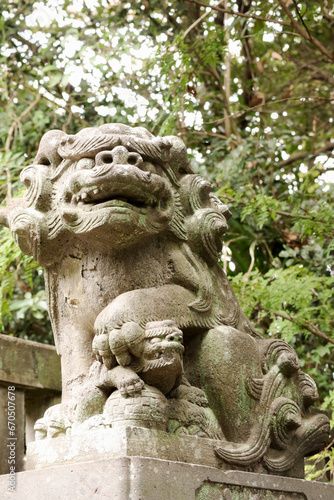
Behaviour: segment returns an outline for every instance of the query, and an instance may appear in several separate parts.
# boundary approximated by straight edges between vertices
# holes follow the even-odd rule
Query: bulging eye
[[[77,163],[77,167],[75,167],[79,170],[86,169],[91,169],[94,165],[94,160],[90,158],[81,158]]]
[[[175,333],[167,335],[166,340],[172,342],[177,342],[182,343],[183,339],[183,335],[180,333],[175,332]]]
[[[158,337],[153,337],[155,338],[151,338],[150,341],[151,344],[156,344],[161,342],[161,339]]]

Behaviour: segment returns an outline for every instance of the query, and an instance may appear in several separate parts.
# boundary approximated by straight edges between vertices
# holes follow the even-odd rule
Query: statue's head
[[[59,130],[48,131],[42,138],[37,155],[33,163],[22,171],[21,178],[27,189],[23,201],[7,209],[8,224],[23,252],[31,254],[44,265],[60,257],[63,248],[72,244],[74,238],[100,249],[126,247],[158,234],[169,232],[171,237],[185,242],[192,233],[194,222],[204,232],[215,233],[210,240],[214,247],[225,231],[227,208],[212,195],[211,184],[192,172],[188,160],[185,144],[177,137],[155,137],[144,128],[134,128],[121,124],[108,124],[95,128],[87,128],[74,135],[69,135]],[[202,240],[208,242],[207,234]]]

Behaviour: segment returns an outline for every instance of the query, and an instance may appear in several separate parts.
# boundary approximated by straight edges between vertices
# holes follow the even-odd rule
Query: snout
[[[170,358],[174,358],[177,353],[180,357],[184,352],[184,347],[182,343],[178,340],[173,339],[163,340],[160,339],[160,343],[149,343],[146,347],[145,352],[149,359],[158,359],[163,358],[167,359]]]
[[[109,151],[103,151],[97,154],[95,161],[95,166],[92,170],[93,172],[98,169],[107,165],[119,165],[126,166],[128,165],[140,167],[143,162],[143,160],[140,154],[134,152],[130,152],[123,146],[116,146],[113,150]]]
[[[127,177],[135,175],[140,177],[141,181],[147,182],[151,176],[150,172],[146,172],[140,169],[141,165],[143,164],[143,160],[140,154],[134,152],[130,152],[123,146],[118,146],[110,151],[108,150],[98,153],[95,158],[95,164],[93,168],[86,170],[77,172],[73,177],[70,186],[72,192],[77,193],[80,189],[86,185],[93,184],[97,185],[106,182],[107,178],[111,176],[116,176]]]

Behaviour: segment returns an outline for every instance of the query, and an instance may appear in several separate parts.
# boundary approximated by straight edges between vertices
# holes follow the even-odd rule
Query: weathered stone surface
[[[33,499],[64,500],[89,500],[93,499],[132,500],[325,500],[334,499],[334,486],[322,483],[314,483],[302,480],[236,471],[220,471],[214,468],[203,466],[150,458],[134,457],[125,457],[89,462],[84,462],[39,470],[25,472],[17,474],[16,493],[8,492],[8,476],[0,476],[0,499],[5,500],[29,500]]]
[[[60,358],[56,352],[55,347],[4,335],[0,335],[0,381],[18,386],[33,388],[43,388],[57,391],[61,391],[61,377]]]
[[[82,456],[87,461],[102,458],[111,458],[127,456],[140,456],[205,465],[220,468],[229,468],[227,464],[223,464],[214,451],[214,441],[210,439],[200,439],[190,436],[172,434],[155,429],[148,429],[141,427],[122,426],[109,429],[92,429],[70,437],[60,437],[56,440],[45,439],[30,443],[28,449],[26,469],[37,469],[82,461]]]
[[[201,486],[196,494],[196,500],[275,500],[306,500],[307,497],[303,494],[293,492],[291,493],[283,490],[263,489],[240,485],[222,484],[215,482],[207,481]]]
[[[4,335],[0,335],[0,443],[1,447],[0,460],[0,474],[8,473],[10,464],[17,472],[23,470],[25,455],[25,445],[34,439],[34,423],[43,416],[47,408],[59,402],[61,387],[61,380],[60,359],[54,347]],[[11,442],[10,437],[15,437],[15,446],[12,447],[15,452],[15,459],[8,463],[10,449],[6,446]],[[10,435],[9,422],[14,424],[15,433]],[[10,400],[7,388],[11,388],[10,393]]]
[[[106,124],[96,128],[88,128],[71,137],[58,130],[49,132],[43,137],[34,163],[22,171],[21,178],[27,189],[23,199],[13,201],[1,215],[0,220],[7,224],[21,249],[44,265],[49,308],[57,348],[62,360],[62,403],[48,410],[36,425],[36,436],[40,439],[79,435],[90,428],[103,427],[107,429],[128,425],[212,439],[212,450],[223,464],[251,471],[259,468],[275,474],[291,475],[304,456],[323,447],[328,438],[329,425],[327,417],[312,412],[310,408],[319,396],[313,380],[301,371],[298,359],[292,348],[283,341],[261,338],[242,312],[229,282],[218,261],[230,213],[227,207],[213,195],[211,184],[191,171],[184,143],[177,137],[155,137],[143,128],[133,128],[120,124]]]

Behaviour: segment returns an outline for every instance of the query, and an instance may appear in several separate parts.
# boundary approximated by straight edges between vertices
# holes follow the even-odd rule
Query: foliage
[[[302,365],[318,382],[323,409],[333,407],[334,373],[333,299],[334,205],[332,119],[333,113],[333,38],[334,15],[327,0],[226,0],[222,2],[205,0],[136,0],[129,2],[98,0],[43,0],[13,0],[2,5],[0,21],[1,102],[0,121],[0,196],[4,204],[20,192],[19,171],[35,154],[40,138],[46,129],[57,128],[75,134],[80,128],[112,121],[148,127],[154,133],[179,134],[186,143],[194,170],[210,178],[222,200],[228,203],[233,214],[222,256],[222,265],[231,278],[244,308],[262,334],[283,338],[292,344],[300,356]],[[2,329],[4,333],[50,342],[50,328],[46,319],[42,280],[38,266],[18,251],[6,232],[2,231],[0,264]],[[329,448],[321,457],[333,457]],[[333,476],[333,461],[326,466]]]
[[[13,240],[7,229],[2,231],[1,240],[0,267],[0,305],[1,309],[0,326],[2,332],[23,338],[49,343],[53,343],[45,296],[43,274],[42,270],[32,258],[21,253],[19,249]]]

